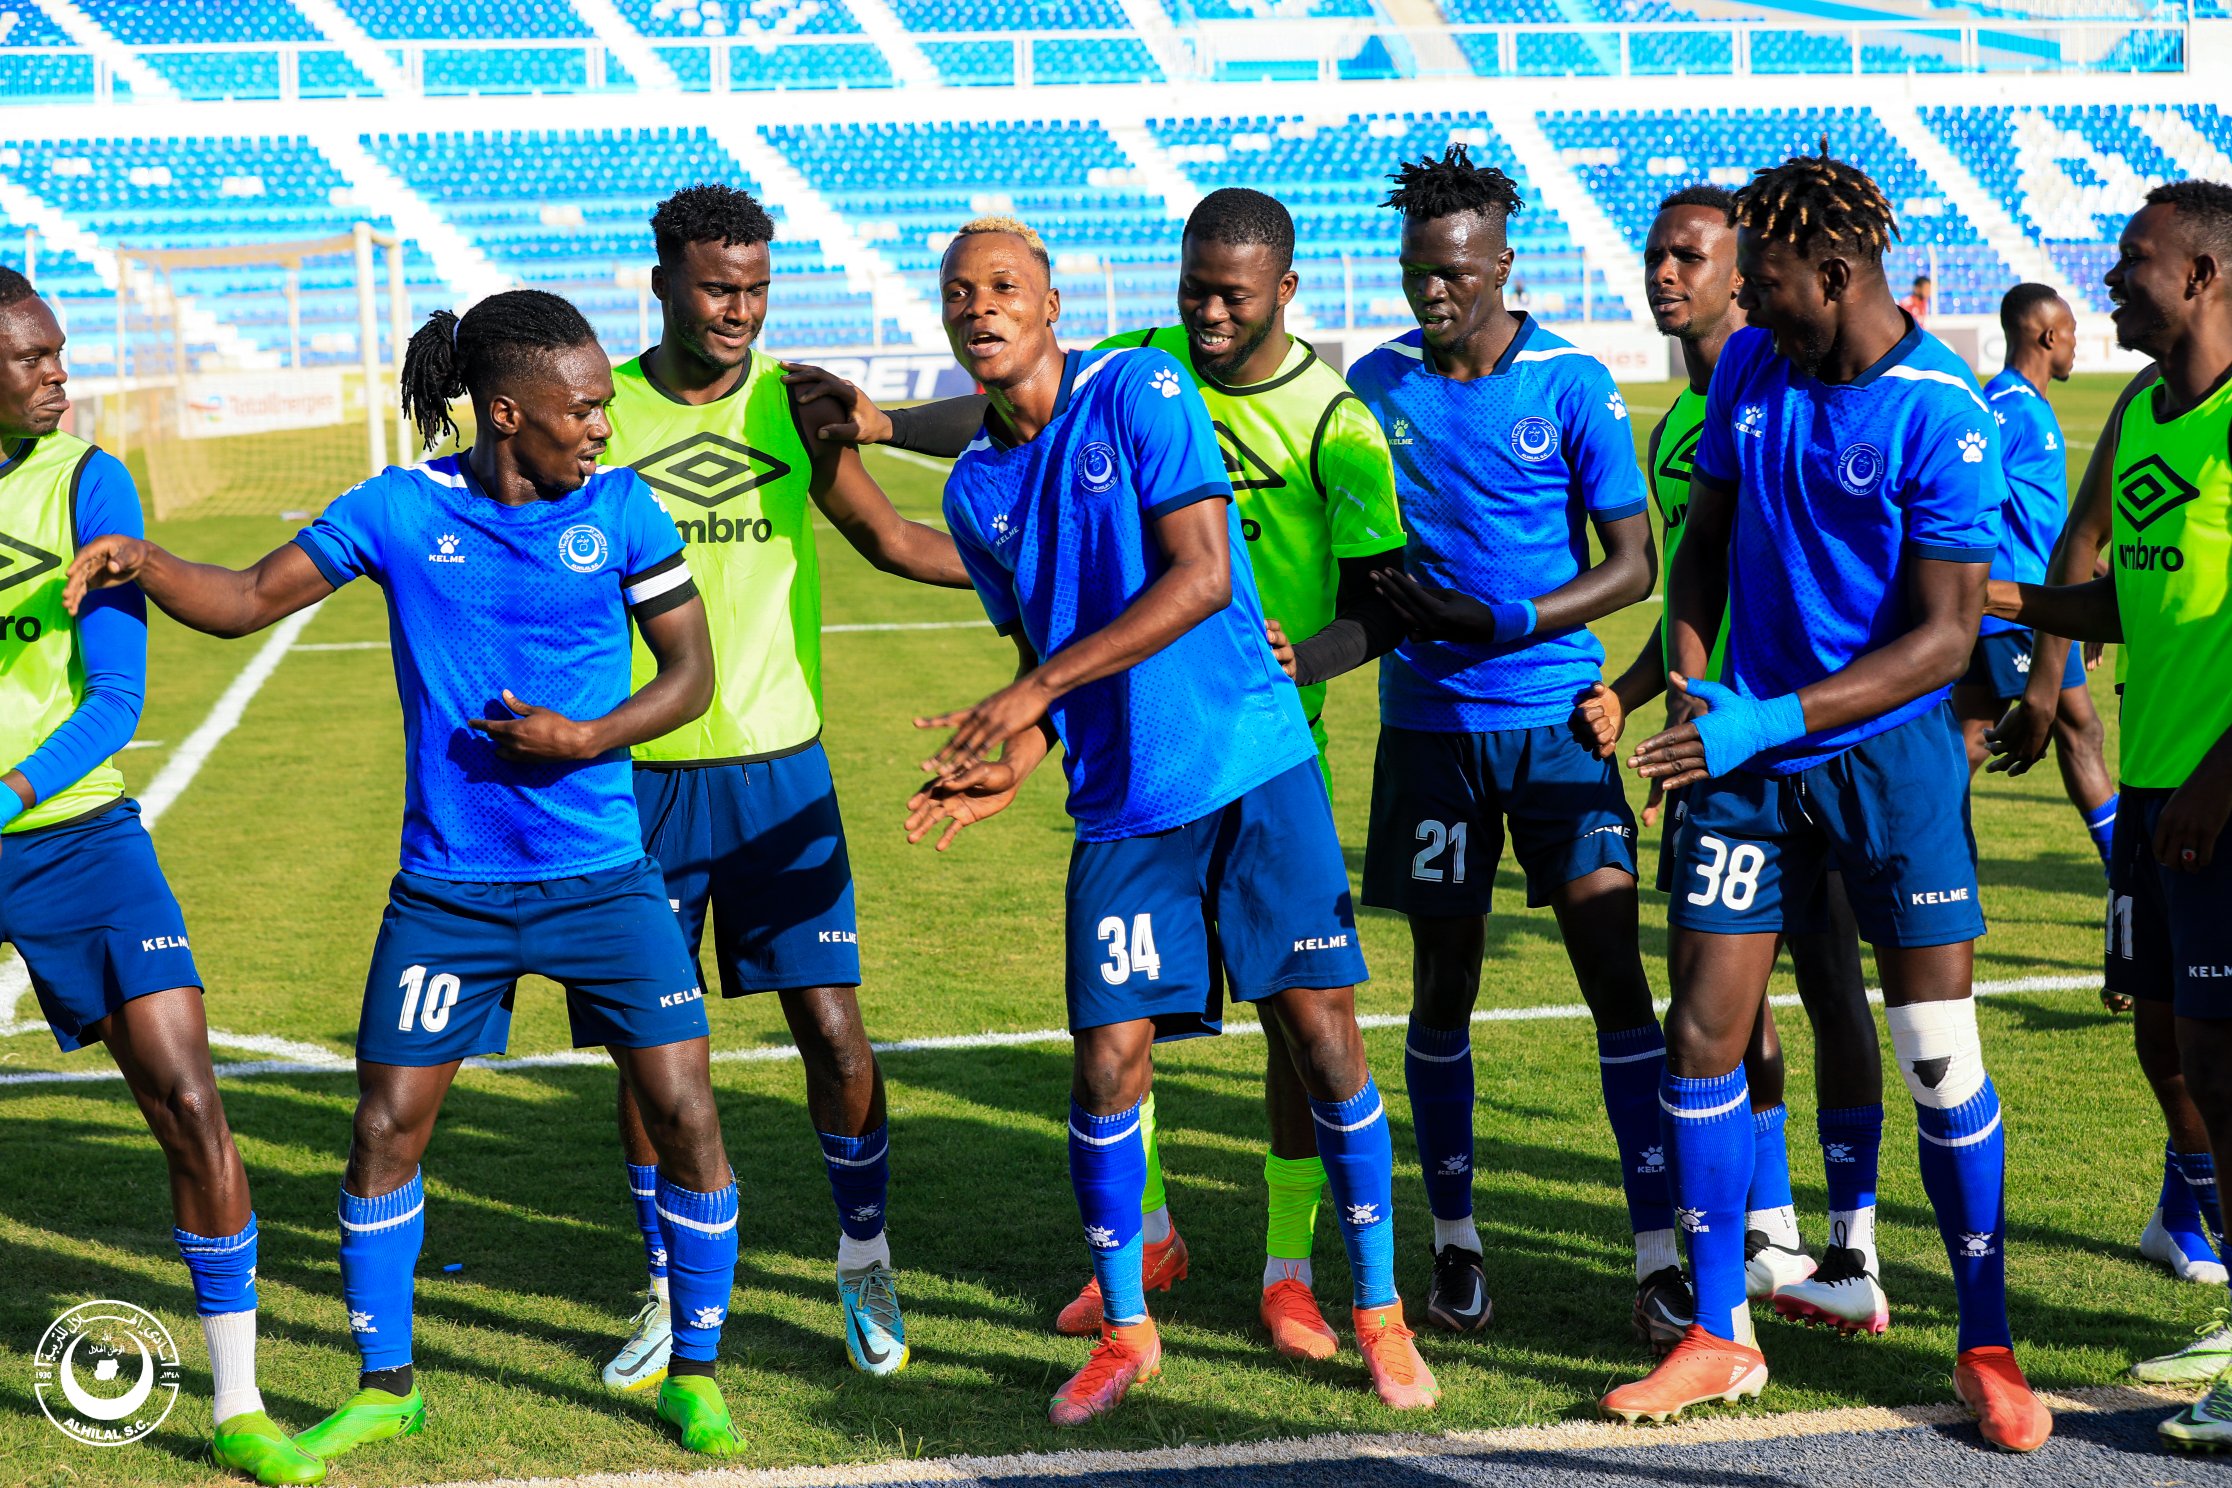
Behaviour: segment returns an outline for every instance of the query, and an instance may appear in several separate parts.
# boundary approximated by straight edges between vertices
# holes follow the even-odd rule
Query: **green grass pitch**
[[[1195,1253],[1193,1277],[1156,1306],[1167,1333],[1167,1372],[1103,1426],[1057,1437],[1045,1401],[1084,1353],[1049,1326],[1085,1273],[1063,1147],[1068,1050],[1057,1044],[887,1056],[895,1172],[890,1222],[916,1356],[905,1374],[878,1383],[846,1369],[830,1278],[835,1230],[795,1062],[716,1065],[726,1136],[743,1186],[742,1261],[720,1377],[761,1466],[946,1453],[1145,1446],[1409,1425],[1375,1403],[1353,1348],[1321,1367],[1279,1361],[1260,1340],[1254,1313],[1261,1242],[1260,1039],[1227,1037],[1165,1049],[1159,1088],[1174,1212]],[[426,1159],[429,1205],[416,1317],[429,1431],[345,1459],[338,1482],[393,1484],[688,1466],[639,1399],[608,1397],[596,1376],[641,1291],[640,1258],[612,1132],[613,1075],[601,1068],[465,1074]],[[164,1169],[120,1083],[0,1088],[0,1485],[207,1480],[208,1380],[186,1278],[172,1251]],[[215,1027],[348,1050],[369,948],[396,858],[399,719],[386,656],[362,649],[298,652],[286,660],[157,831],[165,866],[186,906]],[[826,641],[828,731],[858,875],[868,1026],[879,1040],[1059,1026],[1061,896],[1069,833],[1055,772],[945,857],[903,844],[898,820],[929,744],[909,719],[979,698],[1006,679],[1013,656],[988,630],[833,633]],[[1422,1342],[1447,1391],[1435,1426],[1475,1428],[1572,1416],[1643,1362],[1628,1333],[1629,1241],[1585,1020],[1490,1024],[1478,1032],[1479,1207],[1498,1318],[1485,1338]],[[2024,1364],[2044,1387],[2109,1383],[2136,1354],[2166,1348],[2223,1298],[2141,1265],[2132,1248],[2159,1179],[2160,1123],[2132,1061],[2129,1029],[2082,990],[1995,997],[1981,1011],[1991,1068],[2008,1103],[2011,1306]],[[356,1370],[338,1295],[334,1206],[354,1087],[346,1074],[234,1079],[223,1090],[262,1219],[262,1383],[275,1416],[299,1430],[347,1395]],[[1911,1109],[1889,1080],[1881,1243],[1895,1326],[1884,1339],[1850,1344],[1761,1318],[1775,1409],[1947,1399],[1954,1298],[1915,1168]],[[1974,805],[1990,934],[1977,953],[1980,979],[2095,973],[2103,879],[2051,765],[2017,781],[1985,776]],[[74,1446],[46,1425],[30,1393],[29,1352],[56,1313],[90,1296],[131,1299],[166,1318],[186,1356],[186,1396],[147,1443],[107,1453]],[[122,759],[141,789],[260,643],[216,643],[157,620],[142,747]],[[1500,869],[1482,1006],[1569,1004],[1577,996],[1548,912],[1529,912],[1509,861]],[[829,623],[978,619],[971,596],[920,589],[876,575],[822,527]],[[1371,679],[1336,683],[1329,709],[1338,815],[1353,870],[1360,865],[1376,710]],[[1427,1272],[1425,1211],[1408,1132],[1399,1029],[1367,1036],[1397,1129],[1400,1280],[1416,1306]],[[1783,1016],[1791,1074],[1791,1156],[1808,1240],[1819,1247],[1825,1199],[1812,1127],[1812,1045],[1795,1010]],[[245,563],[292,531],[275,516],[169,523],[156,534],[189,556]],[[1408,937],[1397,917],[1365,910],[1369,1013],[1407,1009]],[[380,596],[364,583],[329,600],[302,638],[314,644],[384,639]],[[2091,378],[2054,391],[2078,463],[2087,455],[2118,379]],[[512,1052],[564,1048],[562,997],[545,984],[521,990]],[[714,1007],[716,1048],[785,1043],[774,999]],[[0,1040],[0,1072],[106,1067],[98,1050],[63,1059],[39,1031]],[[936,474],[881,455],[873,464],[904,510],[935,513]],[[1319,1293],[1345,1331],[1346,1269],[1330,1221],[1320,1225]],[[1616,670],[1658,613],[1644,604],[1601,626]],[[1664,989],[1664,901],[1645,893],[1642,935],[1654,985]],[[1672,397],[1669,386],[1630,389],[1639,439]],[[2093,690],[2113,721],[2106,669]]]

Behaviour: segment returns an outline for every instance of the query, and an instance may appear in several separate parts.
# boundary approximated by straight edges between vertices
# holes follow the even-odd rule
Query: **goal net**
[[[403,244],[361,223],[350,234],[311,239],[172,249],[118,248],[115,329],[116,395],[105,401],[98,427],[102,443],[129,463],[155,518],[311,512],[388,462],[409,463],[416,455],[415,437],[398,412],[396,373],[411,329]]]

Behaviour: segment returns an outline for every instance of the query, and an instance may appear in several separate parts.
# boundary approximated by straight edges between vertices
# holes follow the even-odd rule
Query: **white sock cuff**
[[[1917,1105],[1950,1110],[1963,1105],[1983,1087],[1985,1076],[1973,999],[1965,997],[1953,1000],[1910,1004],[1886,1009],[1886,1019],[1899,1069]]]
[[[242,1414],[264,1409],[256,1381],[256,1311],[250,1310],[200,1318],[210,1359],[213,1386],[212,1421],[216,1425]]]

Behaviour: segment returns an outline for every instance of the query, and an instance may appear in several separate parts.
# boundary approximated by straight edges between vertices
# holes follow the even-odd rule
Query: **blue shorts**
[[[1506,828],[1526,880],[1528,906],[1544,906],[1558,887],[1608,866],[1635,875],[1635,820],[1627,803],[1615,760],[1595,758],[1563,724],[1477,733],[1431,732],[1383,726],[1377,748],[1362,895],[1366,905],[1427,917],[1479,916],[1488,913]]]
[[[573,1043],[582,1046],[654,1047],[708,1036],[708,1026],[696,970],[682,939],[656,864],[646,858],[633,865],[583,876],[527,883],[456,882],[403,872],[396,875],[371,959],[356,1049],[358,1060],[402,1066],[429,1066],[505,1051],[517,979],[539,974],[565,986]]]
[[[2157,862],[2152,840],[2172,790],[2128,787],[2121,789],[2110,857],[2110,904],[2105,951],[2106,990],[2150,1001],[2172,1003],[2177,1016],[2213,1020],[2232,1019],[2232,870],[2232,824],[2219,836],[2208,867],[2189,873]]]
[[[1158,1039],[1218,1033],[1222,1020],[1220,965],[1235,1001],[1256,1001],[1290,988],[1340,988],[1366,981],[1344,859],[1316,759],[1298,765],[1194,822],[1153,835],[1074,844],[1066,892],[1068,1017],[1072,1031],[1141,1019],[1153,1019]]]
[[[133,999],[172,988],[201,986],[179,905],[166,882],[135,801],[124,798],[112,806],[66,822],[7,835],[0,843],[0,941],[12,943],[26,964],[37,1001],[62,1051],[76,1050],[89,1042],[85,1031]]]
[[[861,980],[853,883],[839,808],[826,755],[818,741],[797,753],[753,763],[636,769],[635,788],[646,850],[662,868],[668,898],[693,957],[700,948],[710,908],[722,994],[731,997],[771,990],[859,984]]]
[[[1957,685],[1987,689],[2001,701],[2012,701],[2026,693],[2035,633],[2025,628],[1981,635],[1972,653],[1970,666]],[[2061,687],[2067,689],[2086,685],[2082,646],[2072,643],[2068,650]]]
[[[1862,938],[1874,946],[1921,947],[1975,940],[1984,933],[1969,812],[1966,751],[1944,704],[1792,776],[1774,777],[1742,771],[1689,785],[1674,796],[1676,873],[1669,923],[1687,930],[1728,934],[1817,932],[1826,926],[1825,872],[1839,870]]]

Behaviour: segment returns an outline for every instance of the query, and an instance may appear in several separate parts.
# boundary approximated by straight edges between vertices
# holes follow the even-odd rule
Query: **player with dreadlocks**
[[[1419,327],[1376,349],[1351,368],[1350,383],[1389,436],[1409,545],[1375,580],[1402,620],[1379,674],[1382,712],[1363,883],[1364,902],[1407,915],[1414,945],[1414,989],[1406,1045],[1408,1097],[1435,1229],[1428,1320],[1454,1332],[1484,1328],[1492,1312],[1472,1203],[1474,1080],[1469,1028],[1480,985],[1490,892],[1507,829],[1526,877],[1529,907],[1551,906],[1597,1030],[1600,1078],[1621,1167],[1636,1250],[1636,1324],[1670,1345],[1688,1325],[1656,1100],[1663,1043],[1639,951],[1635,828],[1614,760],[1599,757],[1568,725],[1577,696],[1600,678],[1605,653],[1587,625],[1648,595],[1656,566],[1625,405],[1605,367],[1502,300],[1513,261],[1505,223],[1523,204],[1509,176],[1454,144],[1441,156],[1401,165],[1386,204],[1401,214],[1402,283]],[[1318,676],[1316,641],[1299,648],[1297,661]],[[1586,528],[1593,526],[1603,554],[1592,564]]]
[[[1696,1324],[1649,1377],[1608,1393],[1603,1410],[1626,1420],[1668,1418],[1697,1403],[1757,1396],[1768,1376],[1745,1306],[1744,1210],[1754,1157],[1743,1057],[1782,934],[1822,925],[1825,871],[1836,869],[1882,975],[1893,1054],[1915,1102],[1922,1174],[1950,1258],[1960,1317],[1954,1387],[1994,1446],[2028,1452],[2047,1440],[2052,1420],[2015,1364],[2005,1306],[2002,1109],[1984,1066],[1972,998],[1973,943],[1982,933],[1964,751],[1946,699],[1972,652],[2006,492],[1993,418],[1962,361],[1897,306],[1882,270],[1895,219],[1877,184],[1824,150],[1757,173],[1737,201],[1739,300],[1751,323],[1728,340],[1711,380],[1684,537],[1670,575],[1672,726],[1640,744],[1629,763],[1689,799],[1674,846],[1667,1065],[1661,1099],[1695,1286]],[[1879,1274],[1872,1239],[1847,1234],[1830,1253]],[[1705,681],[1724,613],[1729,627],[1719,681]],[[1823,1046],[1822,1060],[1853,1060],[1856,1050]]]
[[[1286,330],[1285,315],[1300,282],[1293,268],[1295,225],[1285,205],[1257,190],[1229,186],[1206,195],[1186,219],[1176,290],[1177,325],[1110,336],[1096,350],[1149,347],[1167,352],[1187,371],[1209,407],[1265,613],[1278,634],[1364,649],[1375,630],[1397,638],[1400,623],[1369,577],[1404,543],[1385,436],[1337,371]],[[1266,1046],[1266,1107],[1273,1133],[1264,1166],[1268,1204],[1259,1316],[1276,1351],[1298,1358],[1331,1358],[1339,1346],[1312,1293],[1314,1231],[1326,1178],[1308,1102],[1276,1017],[1258,1005]],[[850,422],[829,434],[957,458],[982,429],[987,399],[982,394],[883,413],[851,386],[815,369],[801,369],[796,386],[850,404]],[[1147,1291],[1167,1290],[1187,1273],[1190,1254],[1169,1213],[1151,1090],[1141,1107],[1146,1161],[1142,1267]],[[1102,1327],[1103,1298],[1097,1281],[1089,1281],[1056,1319],[1060,1333],[1090,1336]],[[1298,673],[1302,703],[1325,770],[1324,684]]]
[[[1689,503],[1693,457],[1702,432],[1710,378],[1729,339],[1744,326],[1736,267],[1735,194],[1724,187],[1699,183],[1665,197],[1644,243],[1646,287],[1656,327],[1679,345],[1689,381],[1650,436],[1645,470],[1665,526],[1664,550],[1670,567],[1679,550]],[[1872,1227],[1882,1121],[1880,1060],[1858,952],[1858,935],[1839,880],[1829,877],[1825,923],[1819,931],[1785,935],[1799,992],[1817,1040],[1849,1050],[1848,1059],[1815,1062],[1817,1117],[1829,1191],[1831,1249],[1861,1226]],[[1771,1009],[1762,1004],[1745,1059],[1754,1127],[1755,1159],[1746,1209],[1747,1294],[1783,1312],[1856,1332],[1881,1332],[1888,1324],[1888,1305],[1872,1280],[1836,1281],[1842,1268],[1829,1259],[1830,1281],[1814,1281],[1817,1268],[1800,1237],[1788,1166],[1782,1049]],[[1577,725],[1595,738],[1600,754],[1611,757],[1629,715],[1665,692],[1670,616],[1663,611],[1633,663],[1613,683],[1594,686],[1577,709]],[[1648,829],[1666,809],[1657,890],[1674,892],[1672,840],[1686,809],[1681,794],[1668,799],[1654,780],[1642,819]],[[1712,679],[1719,679],[1726,624],[1711,651]]]
[[[319,1459],[423,1429],[427,1409],[412,1366],[412,1278],[426,1227],[420,1159],[461,1061],[505,1050],[516,982],[534,972],[564,985],[575,1044],[607,1046],[636,1095],[658,1157],[655,1183],[672,1279],[675,1359],[656,1406],[690,1450],[728,1457],[742,1449],[712,1372],[735,1269],[737,1198],[710,1085],[707,1023],[692,959],[640,834],[627,750],[703,714],[714,692],[709,627],[673,525],[632,470],[599,471],[613,390],[610,365],[578,309],[550,293],[520,289],[486,298],[461,318],[439,311],[410,340],[402,370],[402,401],[429,447],[452,430],[451,400],[470,394],[477,428],[472,448],[410,469],[391,467],[342,495],[294,539],[244,571],[186,562],[139,538],[107,536],[83,547],[71,568],[68,599],[130,581],[182,624],[220,637],[252,634],[364,575],[385,590],[405,723],[406,795],[401,864],[372,954],[356,1047],[360,1094],[339,1203],[341,1289],[362,1362],[358,1393],[296,1440]],[[631,620],[656,660],[656,673],[630,693]]]

